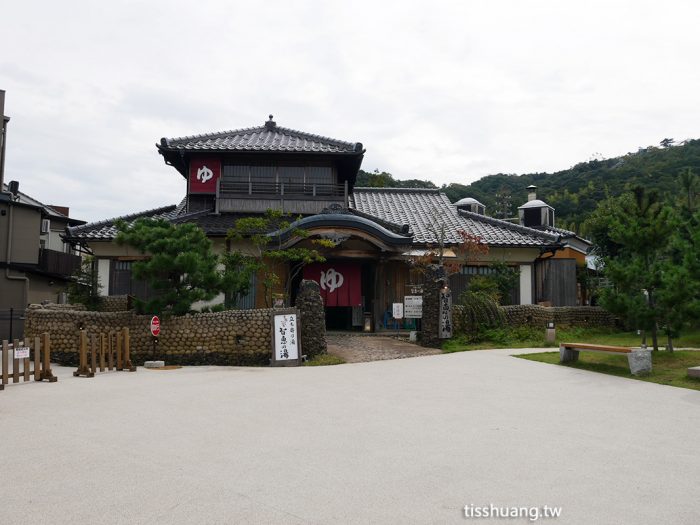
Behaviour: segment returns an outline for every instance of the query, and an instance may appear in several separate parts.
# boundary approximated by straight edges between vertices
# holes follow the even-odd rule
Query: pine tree
[[[116,224],[119,232],[116,238],[117,244],[126,244],[140,251],[146,258],[133,264],[134,277],[148,282],[155,296],[147,302],[137,301],[137,308],[145,313],[182,315],[189,312],[195,302],[212,300],[221,291],[221,276],[217,268],[219,260],[212,250],[211,242],[200,228],[193,224],[182,224],[176,225],[164,220],[139,219],[130,225],[122,221]]]

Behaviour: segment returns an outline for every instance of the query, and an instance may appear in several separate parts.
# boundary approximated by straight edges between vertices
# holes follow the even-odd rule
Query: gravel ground
[[[439,349],[426,348],[410,342],[403,338],[399,339],[394,337],[371,335],[328,334],[327,338],[328,344],[328,353],[340,357],[350,363],[397,359],[420,356],[442,354]]]

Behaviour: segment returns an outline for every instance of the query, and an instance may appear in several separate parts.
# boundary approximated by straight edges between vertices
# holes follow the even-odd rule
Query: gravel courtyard
[[[59,383],[9,385],[0,395],[1,523],[130,523],[465,523],[532,523],[526,519],[465,519],[463,506],[560,506],[562,517],[538,522],[575,524],[696,524],[700,522],[698,431],[700,392],[674,388],[517,359],[500,350],[298,369],[187,367],[178,370],[107,373],[91,379],[71,377],[71,369],[57,368]]]
[[[440,349],[428,348],[409,342],[404,338],[397,338],[389,336],[345,334],[332,333],[327,335],[328,353],[342,358],[348,363],[364,362],[441,354]]]

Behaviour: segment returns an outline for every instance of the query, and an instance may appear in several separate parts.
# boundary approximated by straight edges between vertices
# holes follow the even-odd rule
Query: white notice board
[[[276,313],[273,317],[273,325],[274,335],[273,362],[286,362],[299,361],[300,357],[299,351],[300,347],[299,340],[299,332],[298,319],[296,313],[288,313],[280,314]]]
[[[406,318],[411,318],[418,319],[422,318],[422,305],[423,297],[420,295],[414,295],[410,296],[404,296],[404,314]]]
[[[403,317],[403,303],[393,303],[393,307],[392,311],[394,320],[395,319],[402,319]]]

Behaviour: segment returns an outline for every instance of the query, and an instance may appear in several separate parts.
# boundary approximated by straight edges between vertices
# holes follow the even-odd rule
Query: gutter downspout
[[[9,210],[6,255],[6,263],[5,276],[7,280],[24,281],[25,284],[24,289],[24,293],[23,308],[26,308],[28,299],[29,285],[29,279],[26,275],[21,277],[10,275],[11,254],[12,248],[13,215],[14,207],[12,201],[9,204]]]

